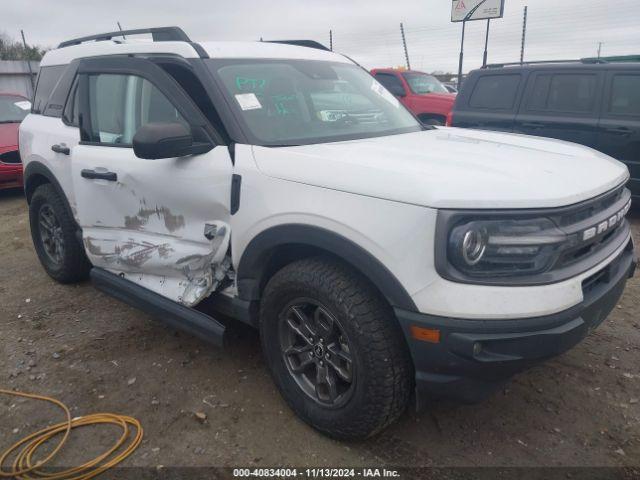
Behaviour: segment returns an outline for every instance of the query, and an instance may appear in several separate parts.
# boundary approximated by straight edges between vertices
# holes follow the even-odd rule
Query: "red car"
[[[20,123],[30,111],[31,103],[25,97],[15,94],[6,94],[0,93],[0,189],[22,187],[23,185],[23,169],[18,148],[18,130]]]
[[[447,117],[452,109],[456,95],[448,92],[445,86],[435,77],[426,73],[412,70],[382,69],[373,69],[370,73],[383,85],[400,100],[402,104],[415,114],[422,123],[433,125],[445,125]]]

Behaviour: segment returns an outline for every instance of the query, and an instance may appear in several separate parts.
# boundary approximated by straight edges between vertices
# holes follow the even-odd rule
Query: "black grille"
[[[624,185],[617,188],[596,198],[569,208],[567,212],[560,216],[558,222],[559,226],[568,226],[591,218],[606,210],[620,200],[624,195],[625,189]]]
[[[20,164],[21,162],[19,151],[11,151],[4,153],[0,154],[0,162],[7,164]]]
[[[629,232],[629,227],[626,219],[618,219],[618,213],[628,206],[631,198],[630,191],[622,186],[614,190],[589,201],[564,209],[555,219],[556,223],[568,234],[569,240],[567,247],[563,250],[556,263],[554,269],[569,267],[591,257],[599,257],[605,251],[610,254],[626,240]],[[596,227],[601,224],[606,222],[615,217],[617,220],[613,226],[608,226],[604,231],[596,233],[592,238],[584,240],[584,232],[588,229]]]

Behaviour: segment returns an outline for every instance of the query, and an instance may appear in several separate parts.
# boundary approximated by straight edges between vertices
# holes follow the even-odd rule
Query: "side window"
[[[387,73],[377,73],[375,76],[376,80],[382,84],[388,90],[395,95],[402,95],[405,93],[404,88],[401,81],[396,75]]]
[[[520,74],[510,74],[506,75],[486,75],[479,77],[469,101],[469,105],[474,108],[479,108],[497,110],[510,110],[513,108],[521,79]]]
[[[140,77],[131,75],[103,74],[89,76],[89,105],[91,116],[91,141],[107,144],[131,145],[133,138],[138,128],[148,123],[173,123],[177,122],[189,125],[182,116],[163,94],[150,82]]]
[[[613,77],[608,108],[608,112],[617,115],[625,115],[640,116],[640,75],[618,74]]]
[[[546,110],[560,112],[586,113],[592,111],[596,92],[597,78],[595,74],[555,74],[551,80],[549,88],[549,93],[547,101]]]
[[[35,94],[32,109],[32,113],[41,114],[46,105],[51,94],[54,88],[60,79],[67,66],[68,65],[59,65],[55,66],[49,66],[41,67],[39,72]]]

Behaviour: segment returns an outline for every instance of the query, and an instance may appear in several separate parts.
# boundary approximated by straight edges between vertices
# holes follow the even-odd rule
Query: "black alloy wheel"
[[[326,407],[338,407],[348,401],[353,392],[355,384],[355,365],[352,358],[346,333],[335,316],[329,310],[312,299],[302,298],[295,300],[285,307],[280,316],[279,329],[281,346],[283,358],[289,372],[306,395],[316,402]]]

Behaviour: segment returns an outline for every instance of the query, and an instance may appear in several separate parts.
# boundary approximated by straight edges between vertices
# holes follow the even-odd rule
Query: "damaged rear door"
[[[232,164],[228,148],[216,145],[220,138],[191,99],[172,78],[156,65],[146,59],[130,57],[104,57],[82,60],[79,66],[79,101],[81,141],[74,149],[72,173],[77,205],[77,216],[83,232],[83,240],[88,257],[94,266],[103,268],[173,300],[189,306],[195,305],[212,291],[224,276],[229,260],[227,256],[230,235],[229,212]],[[181,123],[190,130],[195,141],[211,147],[206,153],[179,157],[150,160],[137,158],[131,144],[137,130],[148,123]]]

